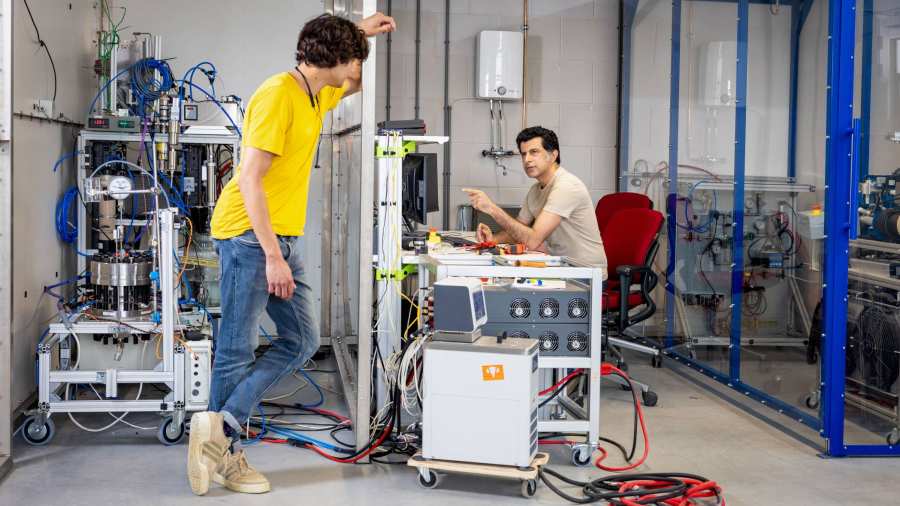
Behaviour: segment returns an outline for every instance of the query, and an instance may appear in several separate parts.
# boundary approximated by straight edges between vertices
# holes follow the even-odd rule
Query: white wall
[[[13,118],[13,301],[12,333],[13,337],[13,392],[12,405],[15,410],[29,399],[34,390],[35,345],[47,322],[55,313],[54,299],[40,296],[43,288],[73,274],[72,249],[64,247],[56,238],[53,215],[57,198],[72,182],[72,164],[68,163],[56,175],[51,172],[54,161],[62,154],[73,150],[74,129],[50,123]],[[92,34],[96,13],[91,0],[67,2],[28,2],[42,37],[51,51],[58,75],[56,112],[75,119],[82,118],[92,93]],[[52,71],[46,54],[39,44],[23,2],[13,2],[13,111],[32,113],[32,99],[51,99],[53,91]]]
[[[615,187],[615,156],[618,2],[610,0],[530,0],[528,38],[527,121],[529,126],[539,124],[556,131],[560,139],[563,166],[580,177],[589,188],[595,200]],[[481,151],[490,147],[490,126],[488,102],[474,100],[475,38],[480,30],[519,30],[522,24],[523,4],[522,0],[484,1],[455,0],[451,2],[450,67],[450,100],[453,105],[451,141],[451,226],[456,226],[456,207],[467,201],[461,187],[481,188],[500,204],[520,205],[532,181],[524,175],[518,157],[506,158],[507,176],[495,169],[493,161],[482,157]],[[421,114],[431,134],[443,135],[444,5],[443,0],[422,0],[421,85]],[[393,13],[399,28],[393,37],[392,60],[391,119],[413,118],[414,90],[415,0],[393,0]],[[515,149],[515,136],[522,127],[522,103],[506,103],[503,108],[506,117],[505,148]],[[378,46],[378,99],[376,116],[380,122],[385,117],[386,43]],[[438,153],[440,170],[444,169],[441,148],[426,148]],[[440,225],[440,213],[429,216],[429,223]],[[386,0],[378,3],[379,10],[386,10]]]

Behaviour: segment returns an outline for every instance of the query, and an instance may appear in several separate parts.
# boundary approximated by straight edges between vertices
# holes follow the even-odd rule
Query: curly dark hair
[[[298,64],[303,63],[322,68],[331,68],[341,64],[346,64],[354,59],[365,60],[369,52],[369,44],[363,31],[350,20],[329,14],[323,14],[307,22],[302,28],[298,38],[295,57]]]
[[[558,138],[555,132],[549,129],[544,128],[540,126],[533,126],[523,130],[517,135],[516,142],[517,146],[521,148],[521,144],[536,138],[540,137],[542,141],[542,147],[549,152],[556,150],[557,154],[556,162],[561,165],[561,155]]]

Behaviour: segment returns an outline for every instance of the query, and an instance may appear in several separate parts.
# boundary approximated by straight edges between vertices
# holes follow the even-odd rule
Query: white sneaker
[[[211,477],[219,470],[222,464],[230,453],[231,440],[225,435],[223,415],[215,412],[198,412],[192,416],[189,436],[187,472],[191,488],[195,495],[205,495],[208,491]]]
[[[260,473],[253,468],[247,461],[245,453],[241,450],[233,454],[229,452],[226,456],[221,468],[213,476],[213,481],[220,484],[233,491],[244,493],[257,494],[269,492],[271,488],[269,481]]]

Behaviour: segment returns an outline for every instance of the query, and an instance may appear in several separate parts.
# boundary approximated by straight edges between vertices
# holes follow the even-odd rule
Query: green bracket
[[[400,269],[393,271],[388,271],[384,269],[375,269],[375,277],[378,282],[385,279],[392,279],[400,281],[411,275],[418,273],[417,266],[413,264],[405,265]]]
[[[385,147],[378,145],[375,148],[376,153],[375,154],[376,158],[404,158],[408,153],[415,152],[417,148],[415,141],[404,141],[399,152],[390,151]]]

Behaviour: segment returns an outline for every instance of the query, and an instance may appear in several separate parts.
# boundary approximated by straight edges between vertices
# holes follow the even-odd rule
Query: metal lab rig
[[[208,222],[222,181],[218,152],[230,151],[229,164],[236,164],[240,140],[236,134],[210,135],[179,134],[181,127],[176,121],[160,142],[151,142],[139,133],[84,130],[78,137],[77,194],[80,201],[61,213],[78,253],[78,277],[74,278],[74,297],[59,297],[59,322],[51,324],[38,346],[38,405],[23,427],[23,436],[30,444],[47,444],[55,434],[51,414],[66,413],[80,426],[73,413],[110,413],[112,424],[123,420],[128,412],[155,412],[164,416],[156,434],[163,444],[175,444],[184,437],[186,412],[207,409],[211,364],[211,316],[218,308],[218,277]],[[151,395],[149,385],[165,393]],[[183,232],[192,239],[178,243]],[[123,387],[138,385],[136,394]],[[154,125],[157,136],[163,130]]]
[[[177,324],[174,256],[169,254],[155,256],[152,251],[149,256],[142,255],[131,258],[117,258],[95,255],[91,262],[92,275],[88,290],[96,290],[98,302],[61,317],[62,321],[50,325],[47,336],[38,346],[38,408],[23,426],[23,435],[30,444],[47,444],[53,436],[54,428],[50,416],[54,413],[117,412],[158,412],[166,416],[159,427],[159,437],[164,443],[173,444],[183,438],[186,409],[200,407],[186,396],[186,345],[176,343],[175,334],[184,330],[184,326]],[[158,251],[173,251],[175,233],[174,224],[177,211],[161,208],[152,219],[158,232]],[[170,390],[160,399],[119,400],[119,386],[140,383],[140,394],[145,384],[165,384]],[[198,341],[190,343],[191,363],[204,370],[205,377],[196,376],[208,391],[209,341]],[[95,385],[105,386],[103,397],[96,400],[70,399],[72,385],[85,386],[96,392]],[[135,355],[143,362],[148,347],[159,348],[163,359],[148,369],[133,360]],[[151,270],[155,260],[159,270]]]

